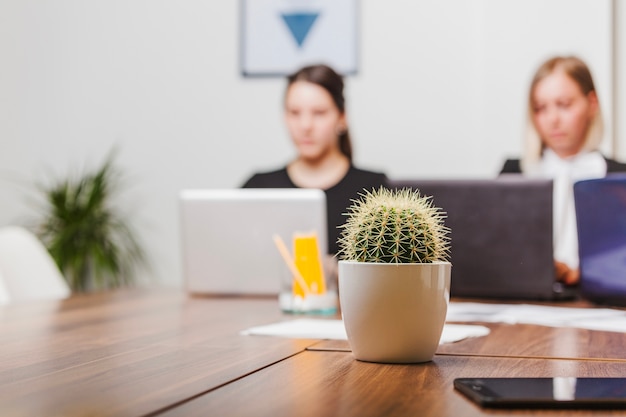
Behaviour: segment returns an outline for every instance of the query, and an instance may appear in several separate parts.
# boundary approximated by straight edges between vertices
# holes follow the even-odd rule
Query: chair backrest
[[[14,226],[0,228],[0,275],[4,288],[4,292],[8,297],[8,302],[13,303],[38,299],[61,299],[69,296],[70,290],[54,261],[39,239],[30,232],[23,228]]]
[[[9,304],[10,300],[9,294],[5,284],[4,283],[1,272],[0,273],[0,306],[3,305]]]
[[[582,296],[596,302],[620,305],[626,305],[626,175],[613,175],[605,178],[581,181],[574,184],[574,195],[577,221],[581,278],[580,284]]]

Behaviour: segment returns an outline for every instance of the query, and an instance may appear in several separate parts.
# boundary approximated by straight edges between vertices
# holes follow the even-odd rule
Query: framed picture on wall
[[[317,63],[325,63],[344,75],[355,74],[357,70],[357,51],[358,47],[357,30],[357,0],[241,0],[241,71],[244,76],[284,76],[293,72],[302,66]]]

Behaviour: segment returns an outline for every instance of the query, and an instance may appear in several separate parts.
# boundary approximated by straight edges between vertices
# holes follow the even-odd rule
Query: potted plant
[[[39,187],[45,201],[43,216],[36,229],[36,233],[47,248],[73,291],[87,291],[107,289],[132,284],[134,268],[145,263],[144,252],[127,220],[118,210],[112,200],[119,184],[120,174],[113,163],[113,157],[109,156],[103,165],[94,172],[88,172],[78,177],[59,180],[49,185]]]
[[[364,194],[349,209],[340,239],[339,284],[340,305],[348,338],[355,358],[362,361],[393,363],[410,363],[430,361],[438,346],[446,316],[449,298],[451,264],[448,260],[449,252],[448,230],[444,224],[445,213],[433,205],[431,198],[409,189],[393,190],[382,188]]]

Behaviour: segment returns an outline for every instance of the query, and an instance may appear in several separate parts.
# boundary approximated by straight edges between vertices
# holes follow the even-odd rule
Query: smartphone
[[[569,408],[606,409],[626,409],[626,378],[593,378],[556,377],[552,378],[458,378],[454,380],[454,388],[482,407],[508,408]]]

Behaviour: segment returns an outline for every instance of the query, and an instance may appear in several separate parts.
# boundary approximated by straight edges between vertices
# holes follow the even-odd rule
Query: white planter
[[[340,306],[349,342],[355,358],[362,361],[389,363],[413,363],[431,361],[438,346],[446,316],[449,298],[451,263],[445,262],[418,264],[394,264],[339,261],[339,286]]]

